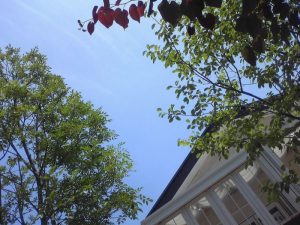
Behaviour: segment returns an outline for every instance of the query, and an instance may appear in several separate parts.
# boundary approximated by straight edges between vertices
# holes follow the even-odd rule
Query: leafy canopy
[[[172,69],[179,79],[166,89],[173,89],[179,101],[172,105],[165,111],[158,109],[162,117],[166,116],[170,122],[183,119],[187,122],[187,127],[192,133],[188,140],[181,140],[180,144],[190,145],[199,156],[204,153],[228,158],[230,148],[239,151],[243,149],[248,153],[250,164],[258,157],[264,146],[282,149],[285,145],[290,145],[291,149],[297,153],[299,133],[298,128],[300,120],[300,76],[299,71],[300,53],[300,20],[299,16],[300,4],[298,0],[184,0],[176,1],[160,0],[157,7],[159,14],[154,11],[155,0],[149,0],[147,16],[152,16],[155,22],[152,27],[159,40],[159,44],[148,45],[144,54],[154,62],[158,60],[163,62],[166,67]],[[106,0],[103,7],[111,11],[110,27],[117,19],[117,14],[113,9],[120,1],[112,5]],[[93,10],[94,24],[98,20],[103,24],[100,18],[102,11]],[[291,183],[300,180],[290,171],[290,178],[284,179]],[[272,115],[271,120],[264,124],[263,119],[267,115]],[[126,20],[126,28],[128,24],[128,14],[124,13]],[[88,31],[92,34],[95,30],[88,27]],[[205,135],[201,136],[203,129],[207,129]],[[121,2],[125,6],[133,2]],[[299,162],[299,158],[295,157],[295,163]],[[284,127],[287,123],[291,124],[288,128]],[[84,24],[80,23],[81,27],[84,31]]]
[[[66,86],[62,78],[51,73],[46,63],[46,57],[34,49],[22,56],[19,49],[9,46],[0,51],[0,153],[1,160],[0,165],[0,224],[20,224],[24,225],[40,223],[44,225],[67,224],[71,225],[80,224],[114,224],[121,223],[128,219],[136,219],[142,203],[147,203],[149,199],[140,194],[140,189],[135,189],[129,186],[123,181],[132,168],[132,162],[127,152],[122,149],[122,145],[114,145],[108,144],[117,137],[112,130],[107,128],[108,119],[106,114],[100,109],[94,109],[91,103],[83,101],[80,94]]]
[[[166,88],[174,91],[178,100],[165,111],[158,109],[162,117],[167,117],[170,122],[184,119],[187,123],[187,128],[191,130],[191,135],[188,140],[180,140],[180,144],[190,145],[199,156],[204,153],[228,158],[230,148],[237,151],[244,150],[248,153],[248,163],[252,163],[263,150],[262,146],[275,147],[281,149],[287,144],[296,152],[295,163],[299,162],[298,150],[300,133],[296,130],[300,122],[300,74],[299,70],[300,58],[300,27],[299,10],[300,6],[298,1],[264,0],[249,1],[245,0],[224,0],[221,5],[215,6],[203,5],[202,9],[191,14],[187,13],[180,6],[175,19],[166,14],[172,3],[163,0],[158,8],[164,18],[152,26],[161,44],[148,45],[144,54],[154,62],[158,60],[162,61],[167,68],[171,68],[178,78],[176,82]],[[291,179],[285,178],[286,184],[275,187],[286,187],[289,183],[298,182],[299,178],[291,171],[286,175]],[[265,115],[273,115],[267,123],[263,123]],[[204,1],[198,0],[186,1],[199,4]],[[204,129],[208,132],[204,135],[200,136]],[[287,123],[291,123],[289,127],[284,127]]]

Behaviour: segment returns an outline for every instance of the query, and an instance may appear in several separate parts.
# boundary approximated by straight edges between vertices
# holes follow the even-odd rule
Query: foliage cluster
[[[144,54],[154,62],[158,60],[164,63],[165,67],[173,69],[173,73],[177,75],[178,80],[166,89],[173,89],[180,103],[173,104],[165,111],[158,109],[162,117],[166,116],[170,122],[177,120],[185,119],[192,134],[188,140],[181,140],[180,144],[190,145],[199,156],[204,153],[227,158],[231,148],[237,151],[244,150],[248,153],[248,163],[252,163],[260,154],[264,146],[281,150],[287,147],[296,153],[294,163],[299,163],[299,142],[300,134],[298,129],[300,122],[300,53],[300,20],[299,16],[300,4],[298,0],[187,0],[175,1],[161,0],[157,7],[160,14],[157,14],[153,8],[155,0],[149,0],[147,16],[152,16],[155,22],[152,27],[161,44],[148,45]],[[283,184],[274,185],[274,189],[281,189],[299,181],[299,177],[292,171],[284,172]],[[272,115],[270,121],[265,120],[267,115]],[[203,137],[201,134],[205,128],[207,132]],[[131,1],[122,3],[128,5]]]
[[[133,3],[130,6],[128,10],[124,9],[124,8],[130,1],[121,4],[121,0],[116,0],[115,4],[111,5],[109,0],[103,0],[103,6],[99,7],[95,5],[92,10],[92,18],[85,21],[78,20],[79,30],[82,30],[84,32],[88,31],[90,35],[94,32],[95,25],[98,21],[107,28],[111,27],[115,21],[119,25],[125,29],[128,27],[129,20],[128,15],[135,21],[140,22],[140,17],[144,16],[144,12],[146,7],[145,3],[141,1],[138,1],[137,4]],[[120,8],[121,5],[123,5],[123,9]],[[86,22],[87,24],[86,29],[85,26]]]
[[[9,46],[0,51],[0,164],[0,224],[19,224],[26,225],[39,223],[43,225],[74,224],[115,224],[124,222],[128,218],[135,219],[143,203],[147,203],[149,199],[140,194],[140,189],[135,189],[127,185],[124,180],[132,168],[132,162],[127,152],[123,150],[122,145],[113,145],[109,143],[116,138],[114,132],[107,128],[108,119],[106,114],[100,109],[94,109],[91,103],[83,101],[80,94],[66,86],[62,78],[51,73],[46,63],[46,58],[35,49],[21,56],[19,49]]]
[[[161,12],[166,12],[165,6],[158,7],[164,18],[152,26],[161,44],[148,45],[144,54],[154,62],[158,60],[163,62],[166,67],[172,69],[179,79],[167,88],[174,91],[179,102],[170,106],[167,111],[158,109],[162,117],[166,116],[170,122],[177,120],[185,119],[187,123],[187,128],[192,131],[189,140],[181,140],[180,144],[190,145],[199,156],[204,153],[227,158],[231,148],[237,151],[244,150],[248,153],[248,163],[252,163],[260,154],[264,146],[281,149],[287,147],[296,153],[294,163],[299,163],[299,142],[300,134],[298,129],[300,122],[300,53],[300,35],[299,2],[291,0],[287,1],[276,0],[246,1],[227,0],[217,7],[206,5],[198,16],[193,17],[183,12],[174,21],[168,21]],[[299,177],[292,171],[285,171],[283,183],[279,185],[273,185],[274,189],[279,190],[299,181]],[[203,23],[201,15],[210,15],[214,17],[213,23]],[[272,115],[270,121],[265,122],[266,115]],[[208,129],[205,135],[200,136],[204,129]],[[164,1],[160,4],[173,4]]]

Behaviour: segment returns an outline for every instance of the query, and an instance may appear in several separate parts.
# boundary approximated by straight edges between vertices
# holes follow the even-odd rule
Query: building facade
[[[218,156],[213,157],[208,155],[203,155],[198,159],[191,152],[187,157],[146,218],[142,221],[142,225],[300,225],[300,205],[296,200],[300,193],[300,185],[294,184],[290,186],[289,190],[282,192],[277,200],[269,200],[267,194],[261,190],[268,182],[280,182],[283,164],[287,169],[290,168],[300,174],[300,166],[291,162],[297,153],[290,149],[278,150],[265,147],[262,155],[254,162],[253,166],[245,167],[247,156],[246,152],[231,152],[229,159],[225,160],[220,160]]]

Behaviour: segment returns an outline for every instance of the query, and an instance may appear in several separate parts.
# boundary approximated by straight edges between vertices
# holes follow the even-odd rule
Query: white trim
[[[190,202],[197,197],[211,186],[216,183],[236,169],[240,167],[247,159],[247,154],[243,151],[235,154],[227,160],[226,164],[216,170],[209,173],[204,177],[191,186],[186,192],[181,195],[177,196],[173,199],[164,205],[159,209],[146,218],[140,223],[143,225],[156,225],[171,215],[175,212],[179,210]]]
[[[237,225],[236,221],[234,219],[231,214],[224,205],[222,201],[220,200],[218,196],[215,192],[214,190],[211,190],[205,194],[205,196],[210,204],[212,208],[222,223],[222,224],[227,225]]]
[[[264,205],[251,188],[239,173],[232,175],[232,179],[236,185],[240,192],[255,212],[257,216],[261,219],[264,225],[274,225],[278,224],[272,216]]]
[[[223,158],[221,158],[217,155],[212,156],[208,155],[210,154],[204,153],[197,161],[179,188],[174,196],[174,198],[181,195],[186,192],[187,189],[194,184],[208,173],[210,173],[214,170],[218,170],[219,168],[223,167],[223,165],[227,163],[227,159]],[[234,157],[237,153],[234,149],[230,149],[229,152],[230,157]]]
[[[197,161],[188,175],[177,191],[174,197],[178,197],[176,196],[180,195],[185,192],[185,191],[191,184],[193,180],[197,175],[202,165],[203,161],[208,159],[209,161],[208,157],[212,157],[206,153],[204,153]]]

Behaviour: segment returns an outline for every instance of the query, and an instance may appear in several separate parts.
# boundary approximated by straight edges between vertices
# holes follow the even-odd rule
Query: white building
[[[277,201],[269,201],[266,193],[261,191],[262,186],[271,181],[279,181],[281,178],[281,166],[292,167],[300,175],[300,166],[290,163],[294,156],[295,152],[287,149],[281,151],[265,148],[264,151],[259,159],[257,159],[253,166],[246,169],[244,165],[247,157],[245,152],[238,152],[232,151],[228,160],[219,160],[218,156],[212,157],[208,155],[204,155],[198,159],[191,152],[186,158],[176,173],[151,210],[148,216],[142,221],[142,225],[253,225],[300,225],[300,205],[296,201],[296,197],[300,195],[300,185],[291,185],[289,192],[283,192]]]

